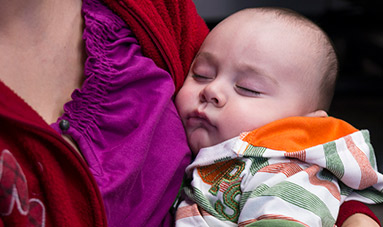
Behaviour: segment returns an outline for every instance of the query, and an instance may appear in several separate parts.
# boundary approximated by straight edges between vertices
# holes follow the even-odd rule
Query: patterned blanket
[[[346,122],[331,117],[319,118],[294,117],[277,121],[248,133],[242,133],[240,136],[211,147],[202,149],[194,161],[186,170],[191,182],[184,190],[185,197],[178,207],[176,225],[181,226],[327,226],[334,226],[340,206],[344,201],[355,200],[370,204],[383,202],[383,175],[377,171],[374,153],[369,140],[369,134],[367,130],[358,131]]]

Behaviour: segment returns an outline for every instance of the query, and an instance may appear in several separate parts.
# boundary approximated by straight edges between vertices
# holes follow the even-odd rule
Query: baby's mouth
[[[186,125],[190,127],[201,127],[208,128],[215,127],[211,122],[207,116],[203,113],[195,111],[191,115],[187,117],[187,120]]]

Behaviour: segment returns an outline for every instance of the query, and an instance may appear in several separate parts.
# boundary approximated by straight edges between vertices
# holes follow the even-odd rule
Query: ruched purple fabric
[[[168,212],[177,194],[181,183],[185,167],[190,163],[190,154],[183,127],[172,100],[174,85],[169,73],[157,67],[151,59],[142,56],[139,45],[134,35],[123,21],[98,0],[83,0],[83,15],[85,22],[85,27],[83,38],[85,42],[87,57],[84,70],[85,78],[82,88],[74,91],[72,95],[72,100],[64,106],[64,113],[52,127],[62,134],[68,134],[76,141],[96,180],[104,200],[109,226],[150,226],[171,225],[171,220]],[[69,130],[62,132],[58,124],[63,119],[68,120],[70,124]]]

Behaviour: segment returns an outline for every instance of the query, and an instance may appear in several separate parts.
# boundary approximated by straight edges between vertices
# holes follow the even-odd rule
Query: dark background
[[[340,66],[339,77],[333,101],[329,115],[343,119],[359,129],[369,129],[371,136],[371,140],[376,153],[379,171],[383,173],[383,91],[382,87],[383,83],[383,1],[358,0],[246,0],[194,0],[198,11],[211,29],[225,17],[243,8],[262,6],[275,6],[289,8],[301,13],[315,22],[327,33],[334,43],[339,59]]]

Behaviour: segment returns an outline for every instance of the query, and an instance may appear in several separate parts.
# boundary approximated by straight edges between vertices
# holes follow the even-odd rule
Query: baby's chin
[[[200,151],[201,149],[213,146],[219,144],[219,142],[215,143],[210,143],[212,142],[206,143],[202,143],[200,140],[199,143],[191,144],[189,144],[189,146],[192,152],[194,158],[195,157],[196,157]]]
[[[202,128],[197,128],[199,129],[194,130],[189,133],[188,134],[188,140],[189,146],[194,156],[195,156],[199,153],[200,149],[211,146],[213,145],[210,138],[208,131]]]
[[[209,146],[203,146],[200,144],[192,144],[190,145],[189,145],[191,150],[194,157],[196,157],[201,149]]]
[[[226,138],[222,138],[222,136],[218,136],[216,135],[212,136],[212,133],[202,128],[198,128],[200,129],[195,130],[188,134],[188,138],[189,146],[192,152],[194,157],[200,152],[200,150],[204,148],[213,146],[223,142],[227,139]],[[232,139],[230,138],[232,137],[228,138],[228,139]]]
[[[198,144],[189,144],[189,146],[191,150],[194,157],[196,157],[200,151],[200,150],[204,148],[209,147],[209,145],[204,145],[200,143],[196,143]]]

